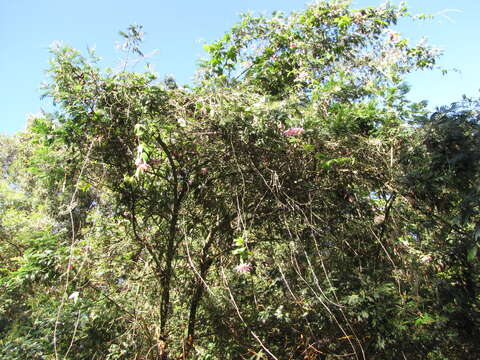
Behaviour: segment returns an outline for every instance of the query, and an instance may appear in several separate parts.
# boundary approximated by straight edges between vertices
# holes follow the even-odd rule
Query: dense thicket
[[[171,78],[160,82],[153,72],[99,70],[93,53],[87,58],[67,46],[54,47],[46,94],[52,98],[59,111],[32,119],[25,134],[1,138],[0,221],[0,300],[0,354],[3,359],[432,359],[477,359],[479,351],[478,239],[479,233],[479,103],[467,99],[427,115],[423,105],[407,102],[404,76],[410,72],[434,67],[437,51],[424,43],[411,44],[390,28],[407,15],[406,9],[389,6],[354,10],[344,1],[318,2],[297,15],[276,13],[269,18],[247,15],[219,41],[205,47],[210,58],[201,63],[197,83],[191,87],[178,86]],[[140,56],[141,27],[130,27],[123,35],[125,49]]]

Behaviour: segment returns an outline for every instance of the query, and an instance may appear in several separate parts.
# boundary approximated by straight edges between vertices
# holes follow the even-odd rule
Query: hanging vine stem
[[[70,283],[70,272],[72,265],[73,255],[73,251],[76,240],[76,236],[75,225],[73,215],[73,211],[77,194],[79,188],[78,185],[87,166],[87,163],[90,159],[91,153],[94,143],[100,139],[96,136],[90,143],[77,180],[75,184],[75,188],[68,206],[69,215],[71,224],[71,240],[69,250],[68,262],[66,272],[65,284],[60,305],[57,310],[54,328],[53,338],[55,357],[56,360],[60,359],[59,358],[57,343],[57,335],[60,317],[65,303],[68,291],[68,287]],[[74,329],[70,343],[64,357],[65,360],[73,345],[76,333],[77,332],[80,318],[80,312],[75,324]]]
[[[244,319],[232,293],[229,285],[225,275],[223,266],[220,267],[220,268],[222,276],[222,279],[227,290],[228,290],[230,302],[234,307],[239,318],[247,329],[248,329],[250,333],[264,350],[270,355],[273,359],[278,360],[278,359],[263,343],[256,333],[252,330],[250,328]]]
[[[255,332],[251,330],[241,314],[240,310],[236,302],[232,293],[224,272],[224,268],[221,266],[220,268],[222,276],[222,279],[230,297],[224,299],[229,301],[233,306],[239,318],[242,322],[249,330],[251,334],[260,345],[273,359],[278,360],[278,359],[264,344]],[[187,253],[187,257],[190,265],[192,269],[210,294],[215,298],[219,296],[213,292],[208,284],[195,265],[191,257],[188,244],[188,240],[185,238],[185,245]]]

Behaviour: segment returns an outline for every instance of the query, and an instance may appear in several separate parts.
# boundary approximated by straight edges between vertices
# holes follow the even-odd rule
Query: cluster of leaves
[[[433,67],[438,52],[424,43],[412,45],[389,28],[408,14],[404,7],[387,6],[354,10],[344,0],[315,3],[303,12],[287,16],[277,12],[270,18],[247,16],[219,41],[206,47],[211,58],[201,64],[198,81],[194,87],[179,87],[170,79],[160,82],[152,72],[100,71],[93,53],[88,59],[67,46],[54,47],[47,92],[60,111],[33,119],[28,131],[16,139],[2,139],[2,182],[0,191],[1,278],[2,295],[0,353],[4,359],[313,359],[474,358],[478,352],[478,227],[479,103],[466,101],[427,116],[422,105],[408,103],[403,78],[408,72]],[[131,27],[123,34],[126,50],[140,56],[141,28]]]

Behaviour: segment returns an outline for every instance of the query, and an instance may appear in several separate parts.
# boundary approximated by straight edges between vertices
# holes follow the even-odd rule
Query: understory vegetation
[[[126,62],[122,70],[100,69],[95,53],[84,55],[66,45],[54,45],[44,94],[54,102],[56,111],[32,117],[25,133],[0,138],[0,357],[5,360],[294,359],[478,359],[480,353],[479,264],[480,136],[479,101],[467,98],[429,113],[425,104],[408,101],[405,76],[413,71],[434,69],[439,52],[425,42],[413,43],[391,29],[400,20],[418,21],[406,8],[388,5],[355,10],[345,1],[320,1],[295,14],[274,13],[271,17],[245,15],[221,40],[205,46],[209,58],[200,63],[195,85],[179,86],[171,77],[161,81],[153,71],[132,71]],[[128,58],[141,57],[142,27],[132,26],[121,33]]]

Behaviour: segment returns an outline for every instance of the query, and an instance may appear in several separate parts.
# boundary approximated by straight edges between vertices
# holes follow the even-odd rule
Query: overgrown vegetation
[[[438,52],[425,43],[411,44],[390,28],[401,18],[411,17],[405,8],[390,6],[352,10],[345,1],[317,2],[298,14],[275,13],[269,18],[247,15],[220,40],[206,47],[210,59],[201,63],[195,86],[178,86],[171,78],[160,82],[154,73],[98,69],[94,53],[86,57],[65,45],[52,48],[49,85],[44,89],[59,111],[32,119],[27,133],[1,138],[0,242],[0,355],[2,359],[382,359],[477,359],[480,352],[478,279],[480,148],[478,102],[466,99],[428,115],[424,104],[407,101],[404,76],[413,71],[433,68]],[[123,35],[129,53],[140,56],[141,28],[132,26]]]

